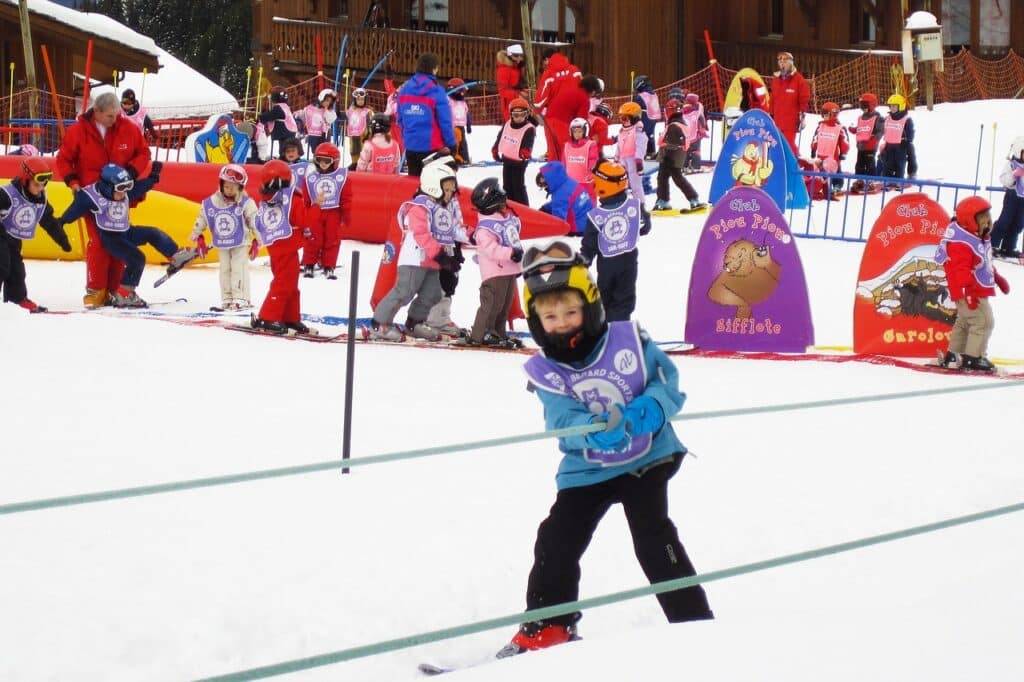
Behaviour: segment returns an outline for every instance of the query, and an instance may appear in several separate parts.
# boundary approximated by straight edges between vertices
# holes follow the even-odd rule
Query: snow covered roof
[[[104,15],[79,11],[47,0],[27,0],[29,12],[72,27],[79,31],[122,44],[136,50],[155,56],[159,55],[158,48],[153,40]],[[18,6],[18,0],[0,0],[0,4]]]
[[[126,72],[117,89],[118,94],[129,88],[133,89],[152,119],[189,117],[204,118],[212,114],[226,113],[240,108],[237,99],[224,89],[170,54],[154,44],[154,48],[162,68],[156,73],[148,73],[143,80],[143,73]],[[114,89],[109,85],[99,85],[92,89],[93,96]]]

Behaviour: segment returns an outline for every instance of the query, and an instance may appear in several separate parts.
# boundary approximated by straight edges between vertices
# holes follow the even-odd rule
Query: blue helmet
[[[134,185],[134,180],[127,170],[122,167],[108,162],[102,169],[100,175],[100,179],[96,184],[99,192],[104,198],[112,199],[114,190],[128,192]]]

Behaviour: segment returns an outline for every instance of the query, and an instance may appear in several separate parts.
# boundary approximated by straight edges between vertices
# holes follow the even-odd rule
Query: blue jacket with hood
[[[593,206],[592,200],[582,185],[569,177],[563,164],[558,161],[550,161],[541,167],[540,172],[547,185],[547,191],[551,199],[539,209],[567,221],[573,230],[572,234],[582,235],[586,228],[588,215]]]

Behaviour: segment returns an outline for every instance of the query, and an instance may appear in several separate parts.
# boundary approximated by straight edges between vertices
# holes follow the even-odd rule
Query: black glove
[[[61,232],[59,232],[55,241],[63,252],[67,253],[71,251],[71,245],[66,233],[63,232],[63,228],[61,226]]]
[[[159,181],[163,166],[163,163],[159,161],[154,161],[152,164],[150,173],[149,178],[155,183]]]
[[[515,263],[519,263],[523,260],[524,252],[522,246],[512,247],[512,251],[510,255],[510,259]]]
[[[138,179],[138,172],[135,168],[130,165],[126,166],[126,170],[129,174],[133,180]]]
[[[442,249],[434,258],[441,270],[444,270],[452,273],[457,264],[454,257]]]

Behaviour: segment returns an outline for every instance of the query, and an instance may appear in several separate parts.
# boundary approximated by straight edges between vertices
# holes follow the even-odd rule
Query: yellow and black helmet
[[[529,328],[534,339],[542,348],[547,348],[547,337],[534,306],[536,297],[547,292],[575,289],[582,295],[584,302],[584,331],[587,337],[599,338],[606,329],[605,312],[598,288],[581,256],[565,240],[557,239],[540,246],[532,246],[525,252],[523,260],[524,296],[523,300]]]

